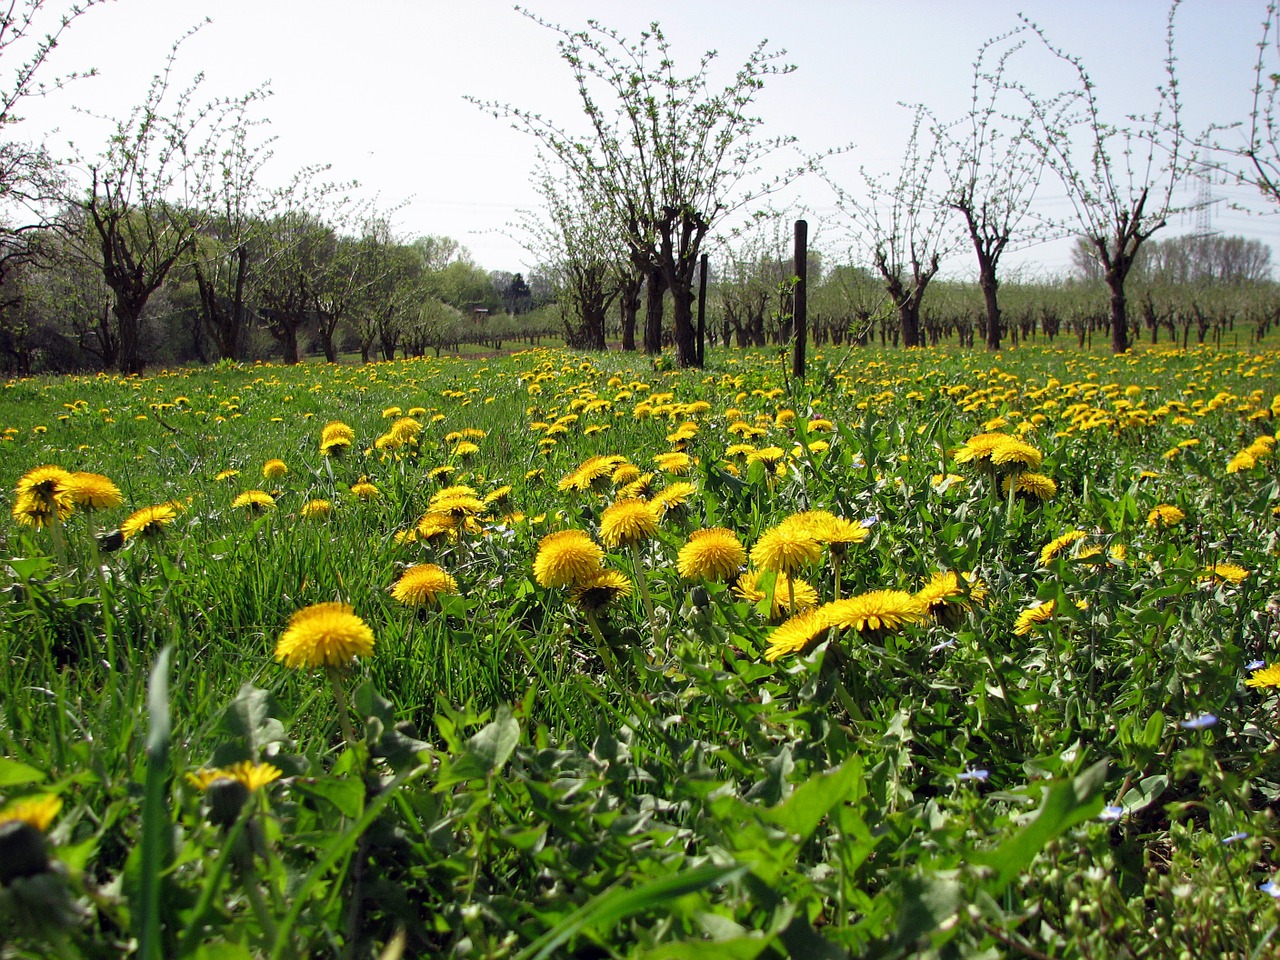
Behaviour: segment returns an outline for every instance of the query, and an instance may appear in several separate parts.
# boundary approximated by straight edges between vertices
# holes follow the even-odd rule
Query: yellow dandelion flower
[[[803,580],[790,578],[786,573],[779,573],[775,575],[773,598],[770,614],[771,620],[778,617],[784,612],[793,613],[817,606],[818,601],[817,592],[810,584]],[[738,579],[733,589],[734,595],[754,605],[766,599],[767,593],[761,582],[767,572],[748,569]],[[794,610],[791,605],[791,598],[794,593]]]
[[[178,512],[175,506],[169,503],[145,507],[131,514],[120,526],[121,534],[127,539],[136,536],[157,537],[163,534],[164,530],[175,518]]]
[[[275,659],[294,669],[328,666],[336,667],[349,664],[353,658],[372,654],[375,642],[374,635],[366,623],[354,613],[352,605],[339,602],[329,602],[312,605],[297,611],[292,615],[276,646]]]
[[[690,455],[682,452],[672,452],[657,455],[651,459],[661,471],[674,475],[679,476],[688,474],[696,462]]]
[[[963,574],[963,584],[960,576],[954,571],[933,573],[930,579],[915,595],[927,614],[932,615],[946,625],[952,625],[961,613],[969,610],[973,602],[982,603],[988,595],[984,585],[970,573]]]
[[[380,490],[373,484],[367,481],[361,481],[352,485],[350,489],[352,494],[363,501],[370,501],[380,497]]]
[[[686,579],[703,579],[724,581],[736,576],[747,560],[746,549],[734,532],[722,527],[696,530],[691,533],[686,543],[678,553],[677,566],[680,576]]]
[[[697,491],[696,485],[690,482],[678,481],[669,484],[654,495],[653,501],[663,515],[677,511],[685,507]]]
[[[1076,529],[1056,537],[1043,547],[1039,556],[1039,562],[1041,566],[1046,566],[1060,553],[1070,545],[1088,536],[1087,531]]]
[[[243,785],[250,793],[255,792],[280,778],[283,774],[279,768],[269,763],[261,763],[245,760],[224,768],[204,768],[186,774],[186,781],[202,792],[207,791],[210,785],[219,780],[231,780]]]
[[[12,510],[12,515],[16,522],[39,530],[51,524],[55,517],[61,522],[67,519],[74,513],[74,505],[69,495],[64,491],[58,490],[47,499],[31,493],[24,493],[17,495]]]
[[[330,516],[332,509],[332,505],[330,501],[326,499],[312,499],[300,509],[300,516],[306,519],[324,519]]]
[[[1035,604],[1020,612],[1016,619],[1013,631],[1015,635],[1027,635],[1034,629],[1045,624],[1053,618],[1056,605],[1054,600],[1049,600],[1044,602]]]
[[[117,507],[123,505],[123,496],[118,486],[106,476],[96,473],[76,472],[71,474],[64,491],[76,506],[88,509],[104,509]]]
[[[895,630],[902,626],[920,621],[925,617],[926,610],[921,601],[912,594],[905,591],[887,589],[874,591],[826,604],[821,608],[830,624],[842,630],[852,629],[862,634],[876,634]]]
[[[824,610],[820,608],[808,610],[790,618],[773,630],[769,637],[769,645],[763,657],[767,661],[772,662],[787,654],[801,652],[830,628],[831,624]]]
[[[1221,562],[1205,568],[1204,572],[1200,579],[1204,581],[1213,581],[1232,584],[1239,584],[1248,577],[1249,572],[1246,568],[1230,562]]]
[[[1003,491],[1007,494],[1012,484],[1015,488],[1015,496],[1021,496],[1025,499],[1043,502],[1053,499],[1057,492],[1057,484],[1053,479],[1043,474],[1028,471],[1024,471],[1004,478],[1002,485]]]
[[[52,505],[56,496],[65,493],[72,480],[72,474],[61,467],[54,465],[43,465],[27,472],[18,481],[15,487],[15,497],[20,498],[26,495],[44,501],[46,505]]]
[[[600,518],[600,535],[605,545],[612,548],[635,543],[652,538],[656,534],[659,518],[659,509],[656,504],[637,498],[617,501],[605,509]]]
[[[757,568],[791,574],[819,560],[821,555],[821,544],[810,531],[800,526],[784,522],[766,531],[753,548],[750,555],[752,565]]]
[[[602,570],[593,576],[575,585],[569,597],[571,603],[583,610],[598,611],[616,600],[630,595],[633,583],[624,575],[614,570]]]
[[[456,594],[458,590],[456,579],[436,564],[427,563],[409,567],[391,588],[391,596],[402,604],[413,606],[434,605],[440,595]]]
[[[1257,689],[1280,687],[1280,664],[1273,664],[1252,672],[1249,678],[1244,681],[1247,686]]]
[[[220,471],[215,477],[215,481],[220,482],[229,480],[239,475],[240,471],[233,468]]]
[[[62,806],[62,801],[58,796],[46,795],[13,801],[0,811],[0,825],[18,822],[27,824],[42,833],[46,832]]]
[[[265,479],[274,480],[282,478],[289,472],[287,466],[282,459],[270,459],[265,462],[262,469],[262,475]]]
[[[1180,524],[1185,518],[1185,513],[1177,507],[1169,504],[1159,504],[1148,513],[1147,520],[1147,526],[1155,528],[1168,528]]]
[[[232,502],[231,506],[234,510],[244,508],[251,512],[262,512],[275,506],[275,499],[269,494],[260,490],[249,490],[238,495]]]
[[[1226,473],[1231,474],[1251,469],[1256,466],[1256,458],[1247,450],[1241,450],[1235,454],[1227,464]]]
[[[534,563],[535,580],[542,586],[549,588],[573,585],[585,582],[595,577],[602,570],[603,550],[583,531],[572,529],[549,534],[541,540]]]

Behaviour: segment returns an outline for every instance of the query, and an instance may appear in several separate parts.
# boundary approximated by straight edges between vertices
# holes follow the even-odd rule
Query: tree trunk
[[[646,276],[646,318],[643,342],[644,352],[649,355],[657,355],[661,353],[662,345],[662,333],[664,306],[664,298],[666,287],[662,274],[656,270],[650,270]]]
[[[1107,277],[1106,281],[1110,291],[1110,310],[1111,348],[1113,353],[1122,353],[1129,349],[1127,303],[1124,288],[1124,278],[1117,278],[1114,274]]]
[[[140,322],[141,306],[128,302],[117,296],[113,309],[118,324],[119,334],[118,368],[121,373],[127,375],[137,375],[143,373],[144,365],[141,353],[140,332]]]
[[[696,330],[694,324],[693,308],[695,296],[691,288],[686,285],[678,285],[672,289],[673,307],[673,329],[676,351],[676,363],[680,368],[699,367],[697,353]]]
[[[999,351],[1001,342],[1001,317],[998,302],[998,284],[993,264],[982,262],[980,266],[980,274],[979,281],[983,294],[986,311],[985,330],[985,338],[986,346],[989,351]]]
[[[622,343],[623,351],[636,351],[637,347],[635,334],[638,314],[641,301],[641,288],[643,284],[643,274],[635,274],[633,279],[624,282],[620,289],[620,312]]]

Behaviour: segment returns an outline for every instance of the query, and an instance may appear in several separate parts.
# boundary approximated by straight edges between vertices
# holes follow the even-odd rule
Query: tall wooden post
[[[794,258],[794,274],[797,279],[794,290],[793,305],[793,326],[795,342],[792,369],[793,379],[802,381],[805,377],[807,329],[807,221],[798,219],[795,223]]]
[[[696,344],[696,365],[700,368],[704,366],[705,328],[705,313],[706,293],[708,278],[708,255],[704,253],[701,257],[697,317]]]

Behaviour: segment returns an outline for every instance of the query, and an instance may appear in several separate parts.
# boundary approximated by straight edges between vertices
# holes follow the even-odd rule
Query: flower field
[[[912,351],[826,352],[796,384],[773,353],[714,352],[706,370],[667,371],[633,355],[533,351],[487,360],[420,359],[365,366],[258,366],[6,382],[0,395],[0,696],[0,957],[546,957],[742,958],[796,956],[1258,957],[1280,951],[1275,813],[1280,792],[1280,501],[1274,431],[1280,412],[1280,354],[1168,349],[1115,356],[1025,347],[1002,355]]]

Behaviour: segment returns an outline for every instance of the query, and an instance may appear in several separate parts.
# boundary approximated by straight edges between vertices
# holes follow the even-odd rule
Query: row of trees
[[[805,172],[822,172],[835,192],[856,263],[874,272],[893,311],[902,345],[924,345],[924,298],[944,259],[966,244],[973,250],[983,302],[982,341],[997,350],[1006,331],[999,299],[1001,258],[1012,249],[1076,234],[1079,267],[1108,290],[1107,326],[1113,351],[1124,351],[1132,342],[1131,280],[1148,273],[1167,282],[1269,276],[1269,257],[1259,244],[1229,237],[1207,245],[1194,238],[1154,245],[1153,238],[1173,216],[1196,206],[1180,199],[1196,178],[1221,178],[1255,185],[1269,204],[1279,199],[1280,151],[1277,147],[1275,50],[1276,6],[1269,3],[1255,68],[1256,87],[1244,147],[1225,149],[1216,137],[1232,123],[1194,135],[1185,127],[1175,52],[1177,0],[1167,20],[1165,77],[1148,112],[1109,120],[1097,85],[1082,60],[1059,47],[1030,19],[982,45],[973,64],[970,108],[959,118],[941,118],[919,104],[900,166],[889,174],[862,171],[855,185],[823,172],[824,157],[809,157],[773,178],[759,178],[762,159],[791,141],[758,137],[762,121],[748,113],[765,80],[791,71],[761,44],[723,88],[713,90],[707,77],[716,55],[707,53],[689,75],[678,74],[667,40],[656,23],[633,42],[594,22],[580,32],[540,21],[558,35],[558,50],[571,72],[589,123],[575,132],[535,112],[496,102],[482,105],[536,137],[544,153],[536,179],[549,216],[532,234],[531,249],[556,252],[578,323],[573,338],[585,346],[603,344],[602,317],[615,299],[620,305],[623,343],[632,348],[640,290],[648,290],[643,348],[661,350],[662,291],[670,292],[677,364],[697,364],[691,319],[696,262],[714,228]],[[1061,70],[1062,89],[1046,95],[1023,82],[1018,69],[1035,50]],[[1064,189],[1072,214],[1055,220],[1036,212],[1035,196],[1047,180]],[[731,325],[744,305],[725,302]]]
[[[1106,288],[1111,348],[1125,350],[1139,327],[1129,301],[1133,279],[1159,284],[1256,279],[1269,273],[1269,251],[1241,239],[1155,241],[1189,178],[1215,174],[1253,183],[1276,200],[1275,82],[1267,61],[1276,9],[1269,6],[1246,149],[1222,151],[1211,130],[1195,138],[1183,128],[1174,53],[1176,1],[1168,19],[1166,78],[1151,112],[1118,125],[1105,121],[1097,88],[1081,60],[1058,48],[1030,20],[981,46],[973,67],[971,104],[963,117],[945,120],[919,104],[900,166],[889,175],[862,171],[856,188],[824,172],[825,157],[806,156],[771,177],[762,170],[791,140],[764,137],[751,105],[766,81],[793,70],[762,42],[721,88],[712,85],[713,52],[683,75],[657,23],[633,42],[594,22],[579,32],[548,23],[579,92],[587,123],[578,131],[508,103],[479,104],[536,137],[542,150],[535,181],[546,208],[520,224],[539,266],[535,276],[485,274],[454,241],[429,237],[410,242],[394,235],[394,213],[350,199],[350,186],[326,181],[324,168],[303,169],[282,188],[263,187],[261,174],[272,153],[260,113],[267,91],[257,88],[237,98],[201,101],[200,82],[174,89],[179,40],[139,106],[118,122],[98,156],[81,161],[89,182],[75,182],[39,147],[6,143],[0,190],[11,219],[0,236],[0,345],[10,367],[61,366],[49,356],[91,355],[97,364],[133,374],[180,341],[199,359],[244,357],[258,333],[271,337],[288,362],[299,360],[305,337],[330,361],[346,346],[383,358],[457,341],[476,316],[524,315],[554,297],[569,344],[603,349],[615,307],[623,348],[658,353],[669,340],[683,367],[701,362],[693,319],[699,257],[715,245],[717,321],[727,340],[758,344],[770,315],[787,331],[792,270],[777,241],[778,221],[757,210],[770,194],[808,172],[826,175],[852,237],[848,267],[810,270],[815,322],[847,337],[874,321],[882,338],[917,347],[937,337],[925,297],[945,257],[966,242],[974,251],[982,300],[980,339],[993,350],[1022,325],[1001,316],[999,267],[1008,250],[1052,236],[1076,233],[1079,272]],[[0,64],[21,63],[0,95],[0,128],[11,129],[59,35],[98,1],[72,7],[45,33],[38,28],[45,0],[28,0],[0,16]],[[1045,97],[1016,76],[1029,45],[1065,69],[1063,90]],[[1036,214],[1033,199],[1046,178],[1064,187],[1075,217],[1054,222]],[[523,326],[538,333],[548,329],[545,310]],[[513,320],[492,328],[507,337],[522,326]]]

